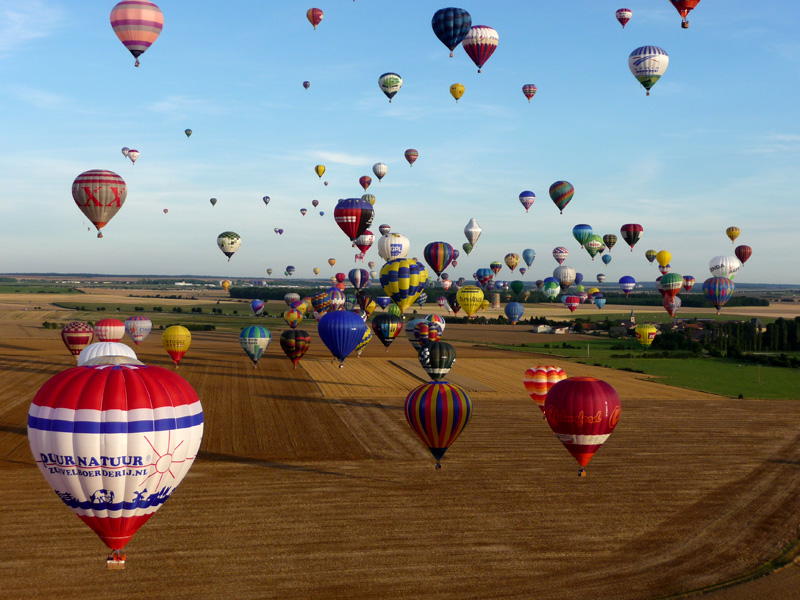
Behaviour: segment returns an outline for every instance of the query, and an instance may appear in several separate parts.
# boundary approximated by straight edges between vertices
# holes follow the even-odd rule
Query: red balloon
[[[749,259],[752,254],[752,248],[747,245],[740,245],[735,248],[735,255],[743,265]]]
[[[548,424],[556,435],[581,466],[579,474],[585,474],[584,468],[617,426],[621,412],[620,399],[612,386],[604,381],[590,377],[571,377],[558,382],[548,392],[545,401],[545,413]]]
[[[94,335],[94,329],[87,323],[80,321],[74,321],[65,325],[62,329],[61,334],[62,340],[71,354],[77,357],[84,348],[92,342]]]
[[[337,224],[348,237],[351,241],[355,241],[359,236],[365,232],[372,222],[374,215],[374,210],[371,204],[367,201],[357,198],[339,199],[334,211],[334,218]]]
[[[564,303],[571,312],[574,312],[577,307],[581,302],[580,297],[574,295],[570,295],[565,298]]]
[[[359,182],[359,183],[365,191],[366,191],[369,186],[370,186],[371,182],[372,181],[370,177],[365,175],[365,176],[360,177]]]

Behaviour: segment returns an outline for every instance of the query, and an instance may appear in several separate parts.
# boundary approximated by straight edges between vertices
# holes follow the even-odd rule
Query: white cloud
[[[150,104],[145,108],[149,111],[168,114],[183,118],[193,115],[202,114],[219,114],[225,111],[213,103],[201,98],[196,98],[180,95],[170,95],[163,99]]]
[[[27,104],[39,109],[45,109],[62,108],[69,104],[71,99],[65,96],[45,90],[23,86],[15,85],[11,87],[11,91]]]
[[[14,7],[0,7],[0,53],[10,52],[19,48],[31,40],[46,37],[58,26],[62,19],[62,11],[50,3],[37,0],[29,0],[23,4],[15,3]]]

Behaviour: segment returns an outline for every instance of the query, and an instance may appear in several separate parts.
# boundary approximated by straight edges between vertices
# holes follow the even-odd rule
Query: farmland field
[[[55,306],[52,302],[123,307],[103,315],[125,317],[143,300],[94,290],[76,300],[75,295],[12,294],[0,302],[0,598],[166,597],[181,598],[504,598],[645,599],[681,594],[734,579],[774,560],[800,536],[800,404],[795,386],[778,399],[744,400],[653,382],[650,376],[558,359],[569,375],[593,375],[612,383],[623,401],[620,426],[588,466],[588,477],[577,478],[577,464],[552,434],[520,382],[525,368],[554,357],[476,346],[474,341],[504,344],[567,342],[580,346],[587,337],[534,335],[524,327],[448,325],[444,336],[459,352],[451,379],[469,391],[474,403],[474,419],[444,458],[441,472],[404,420],[403,401],[409,390],[427,379],[403,333],[386,352],[377,340],[338,369],[318,338],[313,320],[302,325],[313,334],[312,349],[294,370],[276,343],[284,324],[269,320],[273,342],[255,370],[236,340],[240,323],[255,323],[246,304],[235,302],[239,316],[179,315],[214,322],[218,330],[193,333],[192,346],[177,371],[193,385],[203,403],[206,429],[198,460],[175,494],[127,545],[128,565],[124,571],[105,571],[105,545],[54,496],[32,461],[26,435],[27,410],[35,390],[56,373],[75,364],[55,330],[42,328],[41,322],[97,317],[101,311],[78,312]],[[777,562],[790,565],[767,577],[702,596],[714,599],[791,598],[800,576],[791,551]],[[157,330],[136,351],[143,363],[171,367]],[[165,311],[202,302],[158,299]],[[211,293],[201,299],[210,306],[223,296]]]

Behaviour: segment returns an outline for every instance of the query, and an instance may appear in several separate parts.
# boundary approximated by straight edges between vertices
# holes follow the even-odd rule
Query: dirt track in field
[[[402,410],[404,396],[425,377],[404,334],[385,352],[377,340],[338,370],[310,324],[314,345],[295,371],[281,352],[275,330],[269,351],[255,370],[231,332],[197,333],[178,372],[195,387],[203,403],[206,426],[200,457],[176,493],[127,545],[128,569],[109,573],[104,568],[105,547],[51,492],[30,457],[26,434],[27,409],[35,390],[51,376],[74,364],[54,330],[41,330],[42,310],[31,317],[0,320],[0,598],[166,597],[219,598],[654,598],[718,583],[757,567],[800,535],[800,403],[781,401],[745,402],[653,383],[639,375],[559,361],[569,375],[595,375],[611,382],[622,398],[623,414],[618,429],[589,465],[589,477],[576,478],[577,464],[556,440],[520,383],[523,370],[540,361],[536,356],[472,347],[470,340],[537,341],[525,328],[449,326],[444,337],[458,348],[452,379],[470,391],[474,404],[474,418],[435,472],[432,458],[407,425]],[[764,579],[706,596],[715,599],[790,598],[800,570],[794,565]],[[166,367],[170,364],[156,331],[136,350],[141,361]]]

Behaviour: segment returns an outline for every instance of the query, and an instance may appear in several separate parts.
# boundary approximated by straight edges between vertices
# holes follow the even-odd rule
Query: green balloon
[[[467,253],[465,254],[470,254],[473,248],[473,245],[467,242],[466,242],[462,244],[462,246],[463,250]]]
[[[522,281],[516,280],[511,283],[509,287],[515,294],[519,294],[522,292],[524,285]]]
[[[397,316],[401,318],[402,320],[403,315],[402,311],[398,305],[394,303],[393,303],[388,306],[387,311],[388,314]]]

